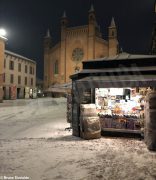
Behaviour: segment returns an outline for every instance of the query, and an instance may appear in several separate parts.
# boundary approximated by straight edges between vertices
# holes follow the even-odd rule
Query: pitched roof
[[[92,60],[87,61],[87,62],[98,61],[102,61],[117,60],[121,60],[136,59],[141,59],[152,58],[156,58],[156,55],[146,55],[140,54],[142,55],[138,54],[131,54],[124,52],[121,53],[115,56],[111,56],[107,57],[107,56],[103,58]]]
[[[12,51],[5,50],[5,54],[6,54],[20,58],[28,61],[36,64],[36,61],[30,59],[16,53],[10,52]]]

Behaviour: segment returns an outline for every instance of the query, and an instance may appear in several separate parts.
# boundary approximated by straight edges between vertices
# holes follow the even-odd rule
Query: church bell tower
[[[96,20],[94,7],[92,4],[88,13],[88,31],[89,29],[88,36],[88,59],[94,59],[95,57],[95,32]]]
[[[49,29],[48,28],[46,36],[44,38],[44,89],[47,89],[49,86],[50,81],[49,79],[50,75],[49,77],[50,70],[49,67],[50,69],[49,64],[50,60],[49,59],[49,52],[52,44],[52,40]]]
[[[118,45],[117,34],[117,30],[115,22],[113,16],[111,22],[111,23],[108,29],[109,33],[108,31],[109,37],[108,36],[109,40],[108,39],[109,43],[109,56],[113,56],[117,55],[118,51]]]
[[[68,23],[68,21],[65,10],[63,13],[63,15],[61,19],[61,54],[59,66],[60,71],[59,78],[60,76],[60,81],[61,83],[65,83],[66,81],[66,34]]]

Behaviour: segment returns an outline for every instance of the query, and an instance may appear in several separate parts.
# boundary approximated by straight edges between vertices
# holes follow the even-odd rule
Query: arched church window
[[[56,60],[54,64],[54,74],[58,74],[59,70],[58,72],[58,60]]]

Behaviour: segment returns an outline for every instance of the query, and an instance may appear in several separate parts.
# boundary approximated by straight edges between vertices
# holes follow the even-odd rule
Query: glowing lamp
[[[6,36],[6,30],[1,28],[0,31],[0,36],[4,36],[2,37]]]

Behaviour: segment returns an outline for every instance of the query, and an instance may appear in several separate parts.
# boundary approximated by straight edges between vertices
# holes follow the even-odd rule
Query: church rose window
[[[72,53],[72,57],[73,61],[81,61],[83,59],[84,55],[83,49],[81,48],[75,48]]]

